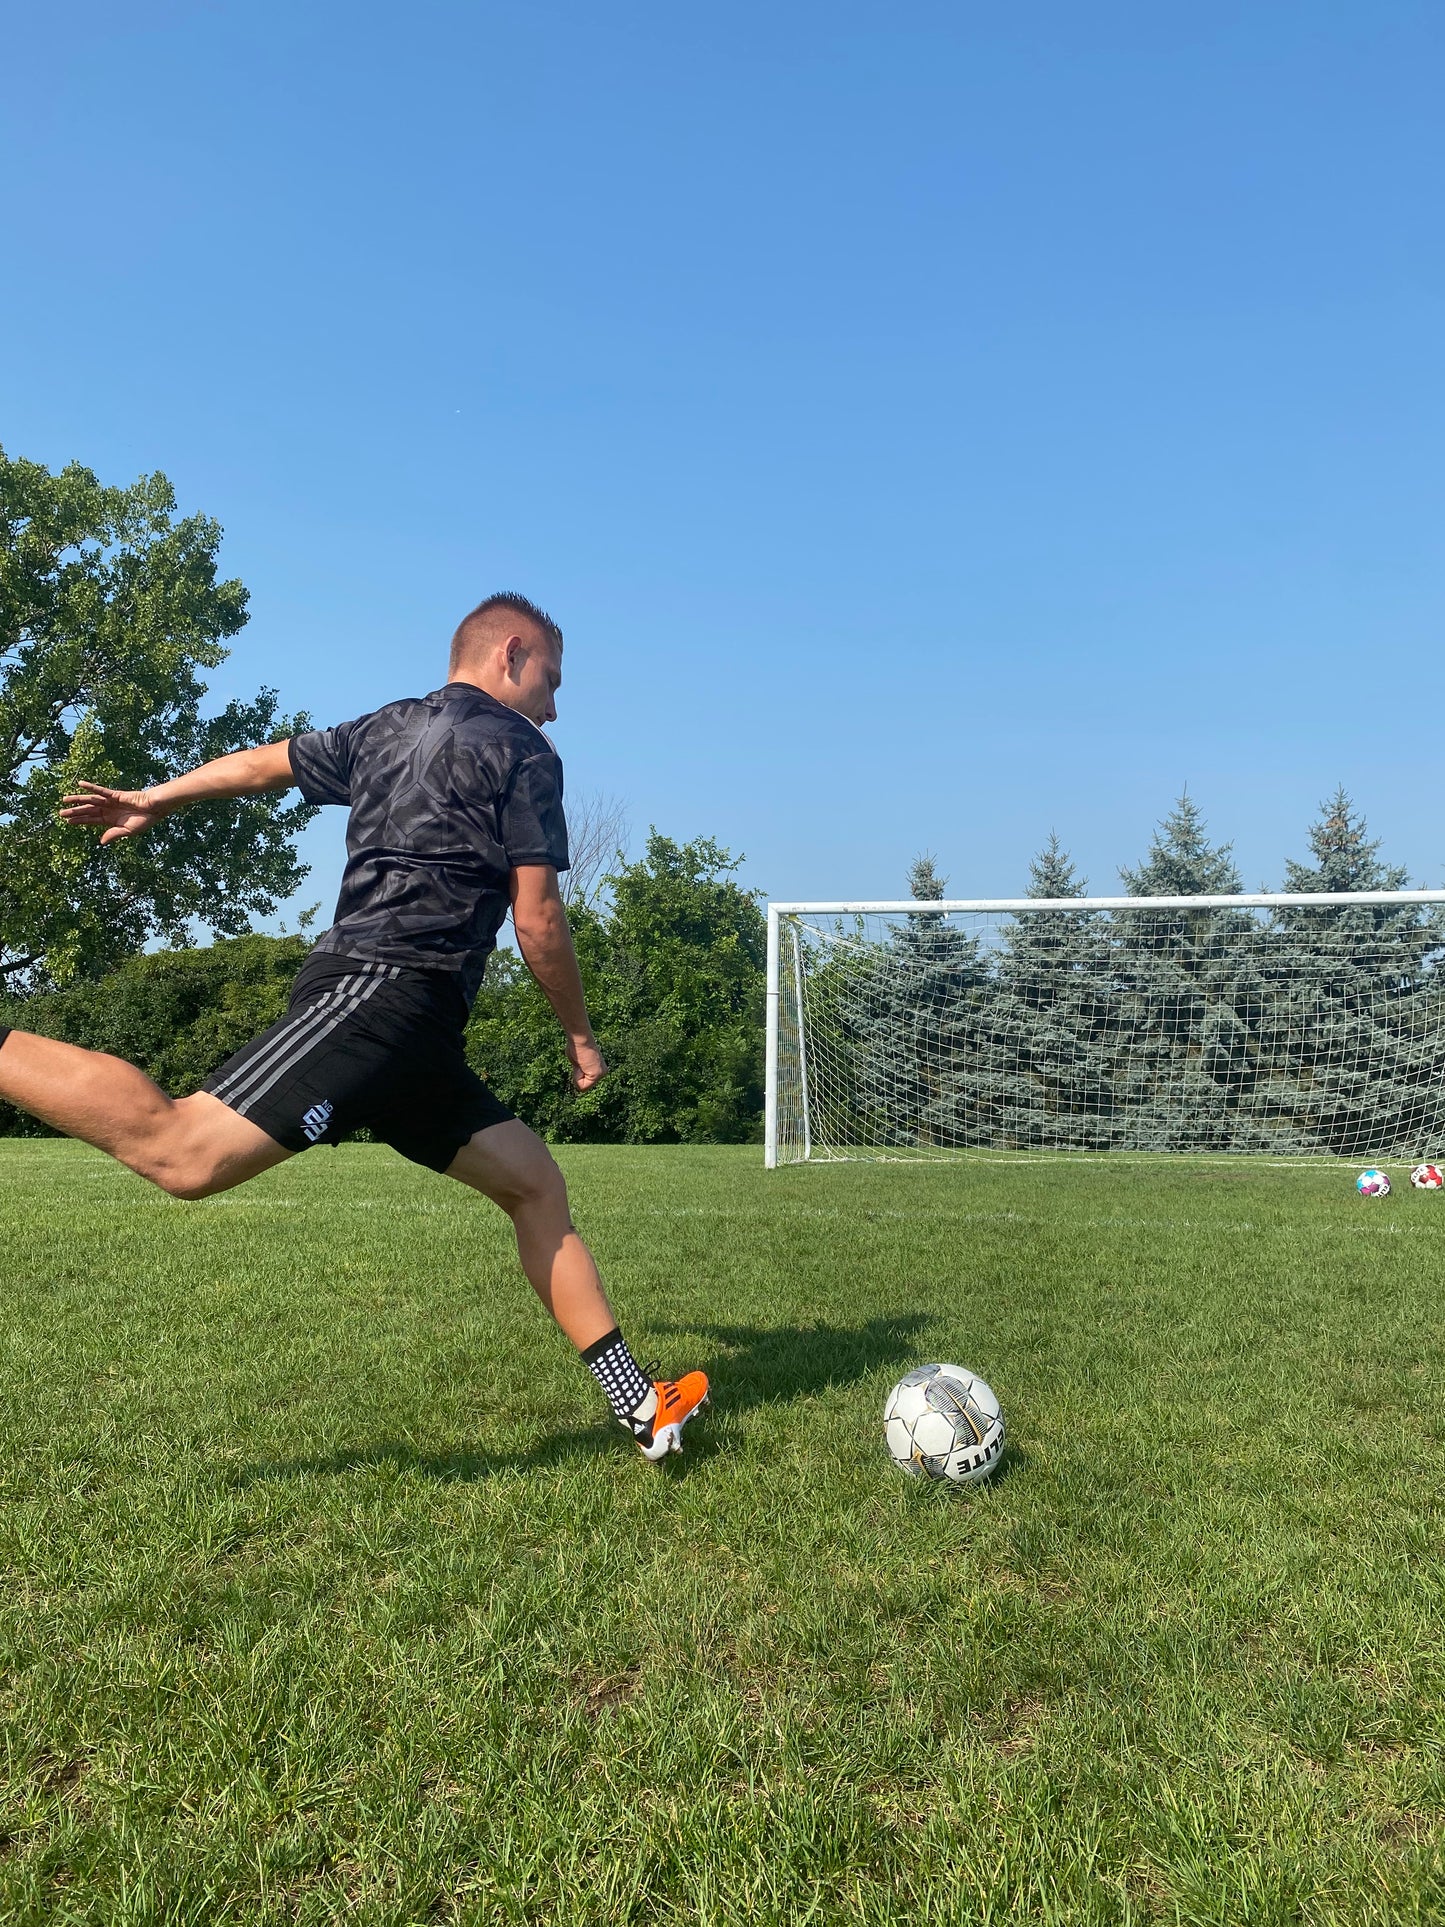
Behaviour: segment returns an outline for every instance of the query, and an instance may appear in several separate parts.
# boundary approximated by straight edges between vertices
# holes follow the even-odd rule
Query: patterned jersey
[[[315,803],[349,805],[348,856],[332,927],[315,948],[327,952],[451,975],[465,1007],[470,1007],[509,905],[509,871],[523,865],[569,866],[561,762],[546,735],[526,718],[467,683],[451,683],[425,697],[397,701],[351,722],[291,739],[290,765],[304,798]]]

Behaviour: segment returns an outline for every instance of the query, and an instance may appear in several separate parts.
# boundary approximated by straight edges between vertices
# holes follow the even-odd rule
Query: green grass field
[[[6,1256],[0,1581],[4,1736],[0,1914],[6,1922],[435,1922],[1438,1922],[1445,1914],[1445,1613],[1444,1196],[1357,1203],[1347,1173],[1159,1162],[850,1167],[764,1174],[757,1151],[575,1149],[564,1154],[576,1205],[637,1352],[714,1374],[715,1402],[685,1458],[658,1472],[635,1459],[519,1278],[499,1215],[378,1147],[314,1153],[223,1199],[182,1207],[70,1143],[0,1144],[0,1228]],[[982,1370],[1004,1399],[1012,1442],[1002,1475],[971,1497],[911,1485],[883,1457],[880,1407],[903,1368],[940,1355]]]

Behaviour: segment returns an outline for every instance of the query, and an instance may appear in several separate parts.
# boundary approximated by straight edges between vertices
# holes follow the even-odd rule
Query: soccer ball
[[[1362,1172],[1356,1182],[1359,1193],[1365,1197],[1382,1197],[1388,1195],[1391,1187],[1389,1178],[1383,1170],[1372,1167]]]
[[[1445,1174],[1438,1165],[1423,1163],[1413,1168],[1410,1174],[1410,1182],[1415,1188],[1423,1190],[1438,1190],[1445,1186]]]
[[[956,1484],[973,1484],[986,1478],[997,1466],[1004,1443],[1005,1428],[999,1402],[988,1384],[967,1369],[952,1364],[930,1363],[910,1371],[891,1390],[884,1409],[885,1440],[894,1462],[908,1474]]]

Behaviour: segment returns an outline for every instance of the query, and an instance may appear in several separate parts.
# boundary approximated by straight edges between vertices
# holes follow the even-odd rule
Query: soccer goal
[[[945,1158],[984,1151],[1128,1151],[1411,1159],[1445,1154],[1445,890],[1308,894],[771,904],[768,919],[765,1162]]]

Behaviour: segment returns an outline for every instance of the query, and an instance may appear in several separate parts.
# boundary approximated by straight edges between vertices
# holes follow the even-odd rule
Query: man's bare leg
[[[226,1190],[293,1155],[263,1131],[205,1092],[173,1101],[139,1069],[118,1058],[12,1029],[0,1042],[0,1096],[63,1132],[103,1150],[172,1195],[193,1200]]]
[[[544,1143],[526,1126],[515,1119],[483,1129],[461,1148],[446,1174],[492,1198],[513,1220],[522,1267],[538,1296],[571,1342],[582,1352],[617,1326],[592,1255],[572,1225],[564,1177]]]
[[[512,1217],[522,1265],[535,1291],[593,1373],[618,1418],[647,1459],[658,1460],[681,1448],[681,1430],[707,1400],[709,1382],[701,1372],[688,1373],[679,1381],[651,1381],[640,1371],[617,1326],[591,1254],[572,1224],[563,1175],[545,1144],[517,1120],[479,1130],[459,1152],[446,1173],[496,1201]]]

